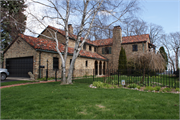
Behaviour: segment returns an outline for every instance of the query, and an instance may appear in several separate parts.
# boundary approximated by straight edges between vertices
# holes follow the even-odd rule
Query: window
[[[106,48],[102,48],[102,54],[111,54],[111,47],[104,47]]]
[[[138,46],[136,45],[132,45],[133,50],[131,51],[138,51]]]
[[[70,65],[72,60],[73,59],[70,59]]]
[[[86,67],[88,67],[88,61],[86,61],[85,65],[86,63]]]
[[[96,47],[94,47],[94,52],[96,52]]]
[[[53,69],[59,69],[59,58],[55,57],[53,57]]]
[[[89,51],[91,51],[91,46],[89,46]]]
[[[83,47],[84,50],[86,50],[86,44],[84,44]]]

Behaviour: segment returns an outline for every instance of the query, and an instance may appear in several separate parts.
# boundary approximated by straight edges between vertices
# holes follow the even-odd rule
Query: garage
[[[33,74],[33,58],[32,56],[30,57],[26,57],[16,58],[12,58],[6,59],[6,67],[8,70],[10,74],[9,78],[10,77],[27,77],[29,78],[28,72],[32,72]]]

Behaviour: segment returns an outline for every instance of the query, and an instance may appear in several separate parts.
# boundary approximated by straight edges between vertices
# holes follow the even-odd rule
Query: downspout
[[[39,78],[41,78],[41,68],[40,70],[41,62],[41,52],[40,50],[39,57]]]

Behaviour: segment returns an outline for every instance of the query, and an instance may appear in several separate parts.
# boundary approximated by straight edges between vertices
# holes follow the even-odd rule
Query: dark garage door
[[[10,77],[29,77],[28,72],[32,72],[33,74],[33,57],[24,57],[20,58],[14,58],[6,59],[6,67],[8,70],[10,74]]]

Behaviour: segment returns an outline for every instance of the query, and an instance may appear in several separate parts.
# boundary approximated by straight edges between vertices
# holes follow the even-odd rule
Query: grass
[[[12,81],[8,82],[1,82],[1,86],[13,85],[14,84],[27,83],[34,82],[36,81]]]
[[[89,88],[90,83],[86,83],[83,81],[90,82],[90,80],[73,80],[74,84],[70,85],[62,85],[58,82],[35,84],[1,89],[1,119],[179,119],[179,95],[170,93],[161,93],[143,92],[132,90],[120,88],[112,89],[107,89],[99,88],[95,89]]]

